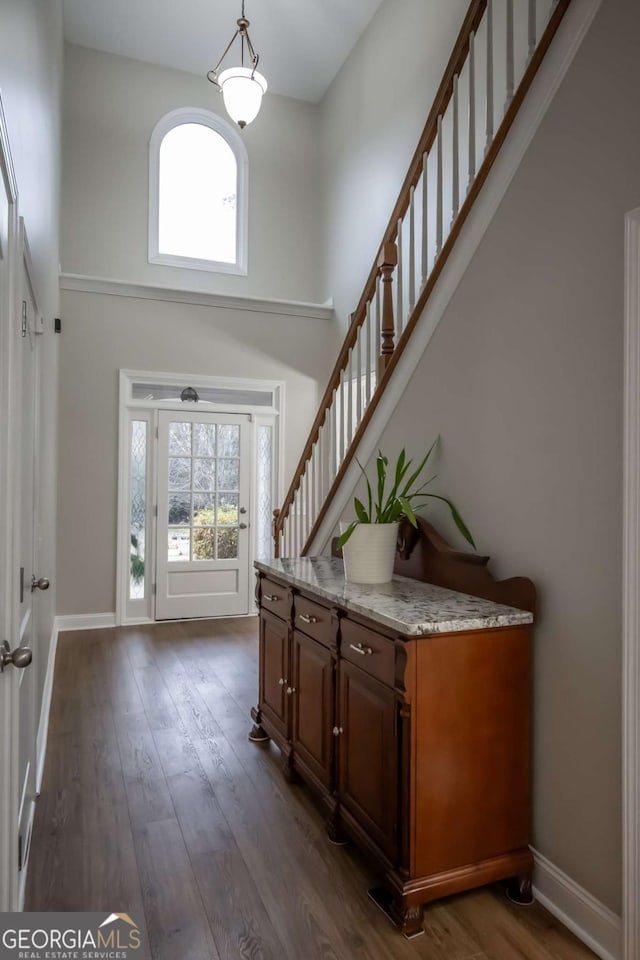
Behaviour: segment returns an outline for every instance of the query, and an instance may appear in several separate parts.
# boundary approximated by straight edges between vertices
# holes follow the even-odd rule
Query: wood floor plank
[[[144,918],[149,943],[144,960],[451,960],[586,960],[594,955],[540,907],[520,908],[506,902],[498,888],[487,888],[431,904],[425,910],[425,935],[410,942],[401,937],[366,895],[378,879],[356,848],[328,844],[324,809],[307,788],[284,781],[278,748],[248,742],[249,710],[257,696],[257,619],[171,623],[61,634],[56,669],[43,788],[36,812],[25,907],[30,910],[103,910],[133,912]]]

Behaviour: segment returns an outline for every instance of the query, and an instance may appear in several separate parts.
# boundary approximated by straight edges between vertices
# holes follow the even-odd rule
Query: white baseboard
[[[53,687],[53,683],[59,628],[58,630],[57,617],[54,621],[50,643],[47,667],[40,710],[40,716],[36,742],[36,795],[40,794],[46,754],[50,711]]]
[[[64,615],[56,617],[56,628],[58,632],[76,630],[99,629],[114,627],[116,624],[116,618],[115,613],[100,613],[98,614]]]
[[[622,927],[621,918],[614,913],[538,852],[534,848],[534,895],[537,900],[569,929],[602,960],[622,960]]]

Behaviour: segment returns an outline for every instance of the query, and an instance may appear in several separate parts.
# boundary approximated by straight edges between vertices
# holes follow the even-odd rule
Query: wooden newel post
[[[396,243],[391,242],[383,244],[378,260],[378,268],[382,283],[381,349],[378,365],[378,373],[381,378],[394,351],[394,338],[395,332],[392,287],[391,288],[393,272],[398,262],[398,252]]]
[[[274,545],[274,559],[280,559],[280,531],[278,527],[278,521],[280,514],[280,510],[276,508],[273,512],[273,528],[272,526]]]

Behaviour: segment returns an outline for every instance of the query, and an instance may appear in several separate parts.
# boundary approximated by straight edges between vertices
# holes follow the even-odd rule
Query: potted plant
[[[360,462],[356,460],[365,479],[367,492],[367,505],[355,496],[353,503],[357,519],[342,525],[338,544],[343,550],[346,581],[358,583],[385,583],[392,579],[399,521],[404,517],[417,528],[415,512],[421,502],[428,498],[437,499],[447,504],[456,525],[466,540],[475,548],[474,540],[456,507],[449,499],[439,494],[427,492],[425,488],[434,480],[435,475],[422,482],[422,475],[430,456],[439,438],[436,438],[418,467],[412,470],[413,460],[407,458],[405,449],[401,450],[394,467],[390,469],[388,458],[379,450],[376,460],[375,497],[368,477]],[[389,478],[392,485],[387,489]]]

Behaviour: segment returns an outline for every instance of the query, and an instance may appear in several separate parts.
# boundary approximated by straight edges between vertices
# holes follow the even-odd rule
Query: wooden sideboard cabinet
[[[428,901],[497,880],[513,878],[514,896],[529,899],[532,858],[529,848],[530,792],[530,633],[535,593],[529,580],[494,581],[486,568],[487,559],[453,552],[430,526],[421,523],[418,541],[405,546],[396,566],[413,576],[380,590],[343,584],[341,561],[329,558],[305,558],[257,564],[257,595],[260,611],[259,701],[253,712],[252,740],[272,739],[282,752],[287,777],[301,776],[322,798],[327,808],[329,837],[336,843],[350,837],[378,866],[382,886],[371,894],[408,937],[422,933],[423,905]],[[452,583],[474,588],[473,594],[452,593]],[[519,599],[519,610],[508,604],[511,597]]]

